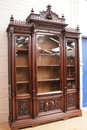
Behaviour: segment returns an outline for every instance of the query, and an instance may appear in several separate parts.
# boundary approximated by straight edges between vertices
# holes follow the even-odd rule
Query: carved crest
[[[47,9],[48,10],[40,12],[40,17],[44,19],[51,20],[58,20],[58,18],[59,18],[57,14],[56,14],[51,11],[51,5],[49,5],[48,4]]]

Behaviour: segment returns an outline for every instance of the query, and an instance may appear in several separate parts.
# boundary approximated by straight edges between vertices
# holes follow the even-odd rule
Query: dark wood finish
[[[51,7],[49,4],[46,11],[43,11],[39,14],[35,14],[32,8],[31,14],[27,17],[26,22],[18,21],[14,20],[13,16],[11,16],[9,25],[7,29],[8,37],[8,72],[9,76],[8,80],[9,88],[9,123],[12,130],[17,130],[21,128],[32,126],[37,126],[37,125],[54,121],[63,119],[67,119],[71,117],[79,116],[83,115],[80,109],[79,98],[79,94],[80,90],[79,85],[79,38],[80,33],[79,31],[79,27],[75,28],[77,29],[66,28],[67,24],[65,22],[64,14],[60,19],[59,16],[51,11]]]

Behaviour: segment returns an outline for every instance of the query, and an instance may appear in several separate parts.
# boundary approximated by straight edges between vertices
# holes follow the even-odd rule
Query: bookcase
[[[39,14],[35,14],[32,8],[30,15],[27,17],[25,22],[21,21],[14,20],[13,14],[11,15],[9,24],[7,28],[8,44],[8,73],[9,107],[9,123],[12,130],[18,130],[18,129],[32,126],[36,126],[40,124],[46,123],[63,119],[63,120],[67,119],[71,117],[79,116],[83,115],[80,109],[80,94],[79,96],[80,91],[79,76],[80,75],[79,70],[79,41],[80,31],[78,26],[74,29],[66,27],[69,25],[65,23],[64,15],[60,18],[56,13],[51,12],[51,7],[52,6],[48,5],[46,11],[43,11]]]

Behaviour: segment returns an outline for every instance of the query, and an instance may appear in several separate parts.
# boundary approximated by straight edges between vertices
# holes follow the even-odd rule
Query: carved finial
[[[47,7],[47,13],[46,18],[49,20],[53,19],[52,18],[51,10],[51,6],[50,3]]]
[[[62,14],[62,18],[64,19],[64,14]]]
[[[47,10],[50,11],[51,11],[51,7],[53,7],[49,4],[47,7]]]
[[[32,14],[34,11],[32,7],[31,12]]]
[[[10,18],[10,23],[13,23],[14,22],[14,18],[12,14]]]
[[[76,30],[79,31],[80,30],[78,25],[77,24]]]

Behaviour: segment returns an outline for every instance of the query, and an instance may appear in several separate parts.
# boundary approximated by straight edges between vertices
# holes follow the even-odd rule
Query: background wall
[[[86,35],[86,28],[87,18],[86,20],[87,12],[87,1],[85,0],[37,0],[39,1],[33,0],[0,0],[0,122],[7,122],[8,120],[8,49],[7,38],[6,29],[9,23],[9,20],[12,13],[14,17],[14,19],[19,20],[25,20],[30,13],[32,8],[34,9],[35,13],[39,13],[39,11],[41,11],[46,10],[46,6],[49,4],[52,5],[52,11],[58,14],[60,18],[61,17],[63,13],[66,19],[66,23],[68,23],[70,27],[75,27],[76,29],[77,24],[79,24],[82,34]],[[80,41],[80,51],[81,49],[81,39]],[[82,62],[81,59],[81,52],[80,55],[80,62]],[[80,81],[81,83],[82,85],[82,81]]]

